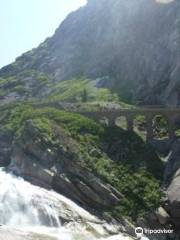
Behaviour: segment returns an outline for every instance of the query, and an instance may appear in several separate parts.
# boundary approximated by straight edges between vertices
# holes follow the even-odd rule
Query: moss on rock
[[[135,221],[139,217],[144,217],[150,211],[159,206],[162,195],[160,184],[163,168],[161,161],[152,149],[147,145],[135,134],[131,132],[125,131],[117,127],[108,127],[97,123],[81,115],[58,110],[54,108],[38,108],[28,104],[18,104],[1,109],[1,113],[6,110],[7,117],[1,124],[6,128],[11,129],[18,138],[22,136],[21,132],[28,120],[32,121],[34,125],[38,130],[43,139],[46,139],[46,146],[49,144],[55,148],[61,147],[57,133],[57,127],[63,129],[65,134],[74,141],[76,149],[76,161],[79,165],[95,175],[106,183],[112,186],[125,196],[116,206],[111,206],[101,211],[117,218],[121,218],[121,216],[126,216]]]

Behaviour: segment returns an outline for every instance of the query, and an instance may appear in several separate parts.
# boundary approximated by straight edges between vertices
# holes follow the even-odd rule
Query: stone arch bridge
[[[146,131],[146,139],[148,140],[152,140],[154,136],[153,135],[153,120],[156,116],[161,115],[167,120],[168,125],[168,129],[169,139],[174,139],[175,137],[175,129],[177,121],[180,121],[180,109],[178,108],[150,108],[145,108],[123,109],[103,109],[95,111],[81,111],[75,110],[74,112],[78,113],[93,119],[96,121],[101,121],[99,120],[105,119],[107,120],[109,125],[114,125],[116,124],[116,120],[121,117],[125,117],[126,118],[127,126],[127,130],[133,131],[134,120],[136,116],[141,115],[145,117],[146,127],[145,125]]]
[[[51,102],[53,103],[43,104],[35,104],[38,106],[45,107],[55,107],[59,109],[71,112],[79,113],[80,114],[93,119],[93,120],[98,121],[106,119],[108,123],[108,124],[112,126],[116,124],[117,119],[121,117],[125,117],[127,125],[127,130],[132,131],[133,131],[133,127],[135,118],[140,115],[144,116],[146,124],[145,128],[146,130],[146,137],[147,141],[153,140],[154,136],[153,132],[154,128],[153,124],[153,120],[156,116],[161,115],[165,118],[168,124],[168,131],[169,139],[171,140],[175,138],[176,137],[175,133],[177,122],[180,126],[180,108],[172,107],[168,107],[154,106],[156,107],[148,106],[140,107],[128,109],[123,108],[123,109],[115,107],[116,108],[110,107],[101,107],[97,110],[79,110],[77,109],[81,109],[81,105],[74,103],[73,103]]]

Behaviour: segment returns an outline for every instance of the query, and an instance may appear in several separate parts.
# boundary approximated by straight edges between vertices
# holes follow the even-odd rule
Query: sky
[[[52,36],[56,29],[69,13],[86,4],[86,0],[0,0],[0,68],[14,61],[16,57],[20,56],[23,53],[36,47],[48,37]]]

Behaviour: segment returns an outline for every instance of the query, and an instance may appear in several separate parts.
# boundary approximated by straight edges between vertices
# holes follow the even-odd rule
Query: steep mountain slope
[[[96,210],[100,214],[107,214],[121,220],[121,216],[128,217],[135,222],[138,217],[144,217],[151,211],[156,209],[159,205],[161,201],[162,193],[161,189],[162,175],[164,167],[162,162],[154,150],[145,143],[135,133],[131,132],[125,131],[117,127],[112,127],[97,123],[81,115],[60,110],[50,107],[39,107],[29,104],[12,104],[5,107],[0,107],[1,121],[0,126],[0,155],[4,156],[4,159],[0,159],[1,166],[8,166],[8,169],[36,185],[53,189],[58,192],[75,201],[82,206],[88,209]],[[3,143],[2,138],[4,135],[4,146],[8,141],[9,152],[1,146]]]
[[[53,87],[60,81],[84,76],[89,79],[98,79],[95,86],[102,87],[106,87],[117,92],[123,100],[129,101],[133,101],[144,104],[179,104],[180,98],[180,81],[179,76],[180,68],[179,64],[180,56],[180,33],[179,29],[180,25],[180,5],[178,1],[173,1],[166,4],[160,3],[154,0],[89,0],[87,5],[75,12],[71,13],[56,31],[53,37],[47,39],[37,48],[24,54],[20,57],[12,64],[5,67],[0,70],[1,86],[1,91],[0,95],[2,99],[7,98],[11,100],[17,98],[21,99],[53,95]]]

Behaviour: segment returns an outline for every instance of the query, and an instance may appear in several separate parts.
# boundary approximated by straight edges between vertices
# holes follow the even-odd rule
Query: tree
[[[82,95],[82,102],[87,102],[88,96],[87,95],[87,91],[88,90],[84,89]]]

